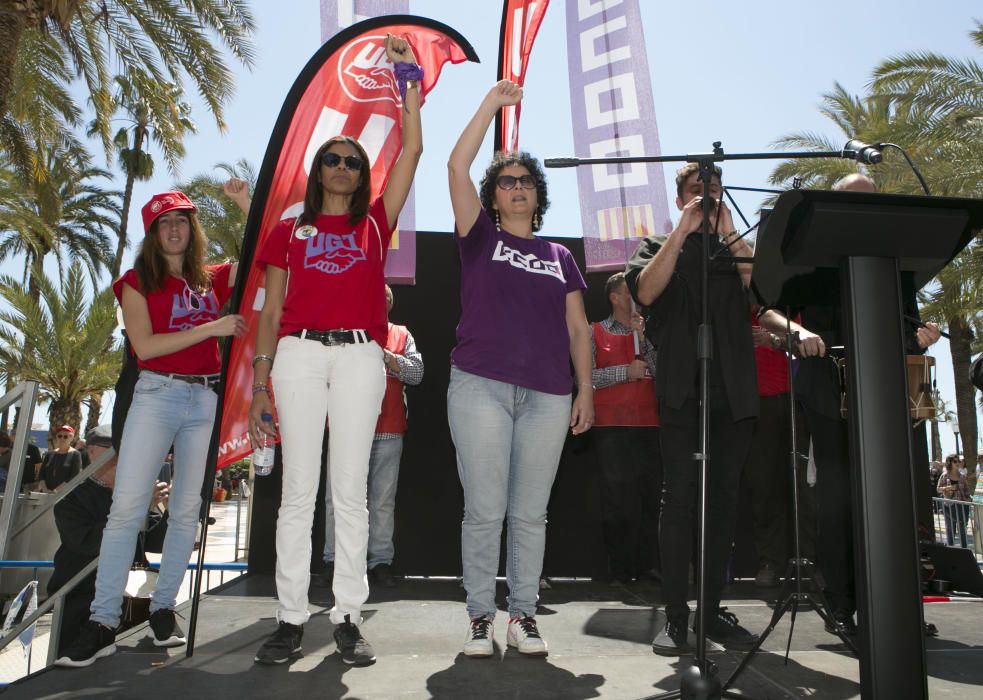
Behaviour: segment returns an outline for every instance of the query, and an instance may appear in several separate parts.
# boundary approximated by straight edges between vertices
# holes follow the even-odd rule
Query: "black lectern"
[[[917,290],[933,277],[983,228],[983,201],[977,200],[863,193],[796,190],[782,193],[756,247],[753,280],[764,303],[778,308],[841,304],[846,348],[851,469],[854,475],[853,496],[861,687],[863,698],[928,698],[923,633],[916,522],[899,272],[913,272]]]

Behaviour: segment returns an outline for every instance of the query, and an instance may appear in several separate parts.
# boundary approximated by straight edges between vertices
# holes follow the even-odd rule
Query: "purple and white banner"
[[[575,157],[596,158],[616,156],[652,156],[661,154],[638,0],[567,0],[567,40]],[[633,164],[629,165],[596,165],[577,169],[587,272],[622,269],[642,237],[671,230],[662,164]]]
[[[342,29],[365,19],[386,15],[409,14],[409,0],[320,0],[321,10],[321,39],[323,43]],[[402,284],[415,284],[416,247],[415,238],[415,202],[414,191],[412,187],[401,212],[388,254],[385,270],[385,275],[388,282]],[[366,138],[371,139],[371,135],[365,134],[359,140],[371,155],[376,151],[371,143],[366,143]]]

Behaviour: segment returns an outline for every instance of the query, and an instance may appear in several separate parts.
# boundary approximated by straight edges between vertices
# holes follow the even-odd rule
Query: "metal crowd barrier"
[[[92,561],[55,593],[47,598],[33,613],[27,616],[6,635],[0,638],[0,651],[49,611],[53,611],[48,647],[47,665],[52,665],[56,659],[61,629],[61,621],[64,598],[71,591],[96,568],[98,557]],[[224,572],[229,571],[236,571],[240,574],[247,572],[248,564],[243,561],[233,563],[206,563],[202,566],[206,576],[206,588],[210,588],[210,575],[212,571],[220,571],[220,586],[224,581]],[[30,568],[36,570],[42,568],[53,568],[54,561],[14,561],[0,560],[0,569],[11,568]],[[186,567],[193,572],[196,568],[196,562],[190,562]],[[159,563],[150,563],[150,569],[159,569]]]
[[[972,549],[978,559],[983,559],[983,537],[979,536],[983,528],[983,502],[953,500],[939,497],[934,497],[933,502],[935,541],[941,544]]]

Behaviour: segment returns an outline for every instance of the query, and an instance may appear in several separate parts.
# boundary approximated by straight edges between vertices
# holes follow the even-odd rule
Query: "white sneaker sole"
[[[470,648],[466,647],[462,650],[464,655],[470,658],[487,658],[494,655],[494,646],[490,645],[489,647],[480,647]]]
[[[186,638],[173,635],[167,639],[159,640],[154,637],[153,645],[160,648],[166,648],[182,646],[186,644]]]
[[[78,668],[87,667],[93,664],[97,659],[106,657],[116,653],[117,646],[113,643],[97,651],[94,655],[87,659],[79,660],[74,660],[66,656],[58,658],[54,663],[55,666],[67,668]]]
[[[548,649],[545,645],[542,647],[537,647],[533,649],[523,649],[521,645],[516,641],[508,640],[507,642],[507,646],[515,649],[521,654],[529,656],[548,656]]]
[[[281,659],[270,659],[262,658],[258,655],[254,656],[254,663],[265,665],[277,665],[286,663],[300,656],[303,647],[299,647],[291,653],[288,657]]]

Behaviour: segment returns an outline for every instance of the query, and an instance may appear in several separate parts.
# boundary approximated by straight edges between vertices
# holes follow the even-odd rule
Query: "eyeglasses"
[[[183,292],[183,298],[187,308],[196,311],[200,311],[205,307],[205,303],[203,297],[192,289],[185,279],[184,283],[185,285]]]
[[[334,152],[328,151],[321,155],[320,161],[325,167],[334,168],[343,162],[346,169],[352,171],[361,171],[363,164],[363,159],[357,156],[342,156]]]
[[[58,434],[54,437],[56,437],[56,439],[70,439],[71,437],[70,435],[66,434]]]
[[[530,175],[526,174],[518,177],[510,175],[501,175],[497,177],[496,182],[497,186],[507,191],[515,188],[517,184],[523,189],[532,189],[536,187],[536,180]]]

